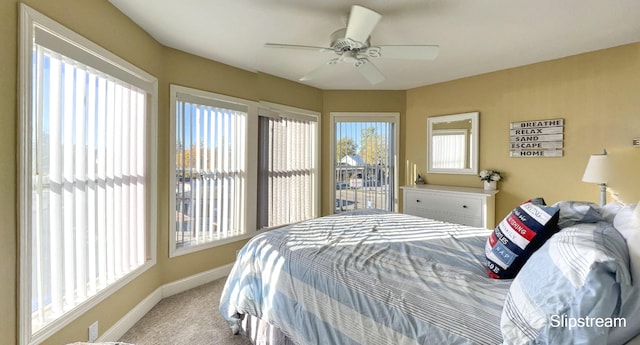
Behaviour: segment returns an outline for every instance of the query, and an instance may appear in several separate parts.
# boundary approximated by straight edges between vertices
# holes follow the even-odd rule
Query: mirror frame
[[[430,117],[427,120],[427,143],[428,147],[427,162],[427,173],[434,173],[459,174],[478,174],[479,135],[479,112],[469,112],[465,113],[447,115]],[[472,157],[469,168],[458,169],[450,168],[434,168],[432,159],[433,155],[433,147],[432,143],[433,131],[433,127],[436,123],[462,121],[463,120],[471,120],[471,151]]]

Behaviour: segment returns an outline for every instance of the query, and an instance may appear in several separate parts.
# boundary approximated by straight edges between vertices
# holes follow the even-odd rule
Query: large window
[[[154,167],[156,127],[154,114],[157,89],[156,79],[31,9],[22,5],[21,70],[21,140],[20,144],[21,212],[21,318],[24,343],[37,342],[60,328],[86,309],[96,304],[108,294],[152,265],[154,261],[153,240],[155,225],[155,185]]]
[[[318,195],[317,187],[318,180],[317,163],[318,117],[312,113],[307,113],[280,111],[261,109],[259,120],[259,143],[258,156],[259,160],[258,193],[258,228],[270,228],[317,217]]]
[[[170,256],[181,255],[250,237],[260,231],[315,217],[319,214],[319,113],[267,102],[255,102],[171,84],[171,141],[172,153],[170,215]]]

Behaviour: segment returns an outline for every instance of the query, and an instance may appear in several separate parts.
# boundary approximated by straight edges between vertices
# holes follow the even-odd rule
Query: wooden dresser
[[[491,191],[480,188],[451,186],[424,184],[426,185],[413,185],[400,187],[403,191],[403,213],[449,222],[484,228],[495,228],[495,194],[499,193],[496,189]]]

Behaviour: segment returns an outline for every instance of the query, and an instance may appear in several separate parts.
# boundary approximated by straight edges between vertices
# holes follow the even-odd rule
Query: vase
[[[484,181],[484,190],[496,190],[497,188],[497,181]]]

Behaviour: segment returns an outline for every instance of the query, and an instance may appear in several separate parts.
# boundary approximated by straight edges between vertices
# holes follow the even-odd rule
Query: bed
[[[613,227],[613,218],[622,207],[605,212],[593,204],[571,202],[554,206],[565,210],[564,217],[557,217],[565,226],[532,254],[515,279],[493,279],[487,271],[487,242],[492,230],[475,228],[407,215],[373,210],[362,210],[318,218],[257,235],[241,249],[221,295],[220,312],[234,332],[250,337],[255,344],[518,344],[541,343],[566,344],[622,344],[640,332],[639,307],[640,294],[632,284],[629,255],[624,237]],[[624,320],[627,324],[613,327],[569,327],[568,322],[590,320]],[[554,256],[559,246],[567,248],[571,255],[559,259]],[[558,261],[568,260],[570,268],[557,267]],[[589,212],[582,212],[586,204]]]

